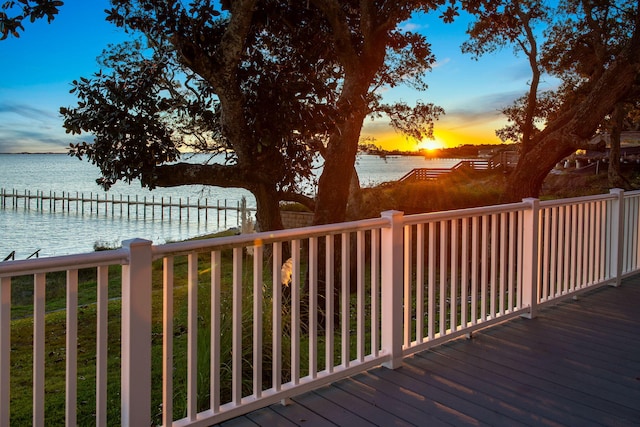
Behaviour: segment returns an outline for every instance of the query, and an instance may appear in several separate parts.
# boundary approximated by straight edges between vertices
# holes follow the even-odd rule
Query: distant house
[[[597,167],[599,163],[607,163],[610,156],[610,137],[609,133],[602,133],[593,137],[591,141],[593,143],[604,141],[606,149],[600,150],[580,150],[559,162],[556,169],[562,170],[564,169],[575,170],[585,172],[589,169],[593,168],[597,172],[601,169]],[[624,131],[621,136],[620,159],[623,164],[627,163],[634,164],[640,162],[640,131]]]
[[[621,147],[624,147],[640,145],[640,131],[624,131],[621,135]],[[610,145],[610,135],[608,132],[604,132],[593,137],[592,142],[603,140],[608,148]]]

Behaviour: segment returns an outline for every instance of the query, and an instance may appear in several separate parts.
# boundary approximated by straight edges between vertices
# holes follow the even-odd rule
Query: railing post
[[[0,426],[8,426],[10,419],[10,365],[11,343],[11,277],[2,277],[0,280]]]
[[[611,236],[611,246],[610,271],[613,276],[613,286],[617,287],[621,285],[624,253],[624,231],[625,227],[624,208],[624,190],[616,188],[610,190],[610,194],[617,196],[612,203]]]
[[[393,370],[402,366],[403,317],[403,212],[395,211],[385,211],[380,215],[390,221],[390,227],[381,229],[381,344],[383,352],[389,354],[389,360],[382,365]]]
[[[537,316],[538,290],[538,275],[539,267],[538,263],[539,233],[539,200],[535,198],[527,198],[522,201],[530,205],[530,209],[524,210],[523,225],[523,236],[522,249],[523,253],[522,282],[522,307],[529,307],[529,313],[522,316],[531,319]]]
[[[122,309],[121,348],[121,404],[122,408],[121,425],[126,426],[147,426],[151,424],[151,300],[152,242],[141,239],[123,240],[123,247],[129,250],[129,265],[122,265]]]

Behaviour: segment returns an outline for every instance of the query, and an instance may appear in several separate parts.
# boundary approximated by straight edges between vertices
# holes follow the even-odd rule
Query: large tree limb
[[[357,57],[357,53],[354,48],[350,29],[348,24],[348,20],[344,12],[341,7],[340,2],[336,0],[312,0],[312,3],[322,12],[329,23],[333,31],[333,36],[337,53],[341,63],[346,66],[351,58]]]
[[[302,204],[310,210],[314,212],[316,203],[314,199],[299,193],[293,192],[278,192],[279,196],[282,201],[296,202]]]
[[[183,185],[205,185],[229,188],[235,187],[248,189],[248,181],[244,179],[245,175],[239,167],[231,165],[208,164],[176,163],[178,164],[161,165],[156,168],[156,177],[154,184],[159,187],[173,187]]]

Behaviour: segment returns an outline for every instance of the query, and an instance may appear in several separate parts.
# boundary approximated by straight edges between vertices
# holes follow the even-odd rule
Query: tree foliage
[[[567,1],[561,5],[562,16],[568,18],[559,21],[550,29],[549,47],[543,58],[547,70],[561,79],[562,84],[558,91],[558,98],[564,98],[573,102],[579,100],[590,88],[589,82],[601,77],[605,70],[613,63],[624,47],[624,41],[633,36],[627,21],[629,7],[633,7],[633,3],[581,2]],[[638,86],[637,85],[615,104],[611,112],[603,118],[598,130],[609,135],[610,154],[609,169],[609,184],[613,187],[628,188],[629,184],[622,178],[620,170],[620,155],[621,133],[624,129],[627,112],[639,97]],[[570,45],[577,46],[572,50],[565,48]],[[574,19],[579,15],[583,19]]]
[[[53,21],[59,10],[63,5],[63,1],[55,0],[12,0],[10,1],[4,1],[0,6],[0,40],[5,40],[9,35],[18,38],[20,35],[19,31],[24,31],[23,21],[28,20],[32,23],[39,19],[46,18],[49,23]]]
[[[84,154],[101,167],[102,178],[98,181],[106,190],[120,179],[129,182],[139,178],[144,186],[154,188],[153,172],[156,165],[175,161],[180,155],[176,141],[178,131],[171,127],[181,121],[175,111],[179,102],[187,102],[179,95],[184,95],[177,82],[167,80],[166,75],[172,57],[162,50],[155,50],[148,58],[141,53],[139,43],[129,43],[115,48],[107,56],[103,63],[113,69],[111,73],[97,72],[92,79],[83,78],[73,81],[72,92],[81,100],[76,108],[60,108],[65,120],[64,125],[68,133],[79,134],[83,131],[92,133],[95,137],[92,143],[84,142],[71,147],[74,154],[81,158]]]
[[[532,120],[528,123],[530,130],[530,138],[535,139],[539,134],[546,124],[554,115],[558,106],[556,91],[548,90],[549,91],[539,92],[536,98],[535,108],[530,119],[526,114],[528,105],[529,95],[524,95],[517,99],[510,105],[502,109],[502,114],[507,118],[507,124],[502,128],[496,130],[496,135],[504,142],[509,142],[519,144],[523,142],[523,130],[526,126],[527,121]]]
[[[503,0],[505,1],[471,3],[467,10],[476,16],[477,20],[469,30],[470,39],[462,45],[463,52],[471,53],[476,57],[512,45],[516,54],[524,54],[528,60],[531,72],[530,86],[527,94],[522,98],[516,101],[514,105],[503,111],[511,123],[504,130],[496,132],[500,138],[514,139],[515,134],[520,134],[518,141],[521,145],[523,151],[528,150],[537,131],[536,123],[543,115],[548,113],[548,102],[540,105],[538,101],[538,91],[542,74],[542,69],[539,58],[539,44],[536,35],[537,29],[549,23],[549,8],[540,0],[531,0],[517,1]]]

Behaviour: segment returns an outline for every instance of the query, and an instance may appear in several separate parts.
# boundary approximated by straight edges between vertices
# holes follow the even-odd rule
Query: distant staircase
[[[410,181],[434,180],[444,175],[460,169],[470,168],[476,170],[493,170],[497,169],[510,170],[517,164],[518,158],[517,152],[513,151],[505,151],[499,153],[488,159],[474,159],[462,160],[450,168],[416,168],[412,170],[399,179],[399,182]]]

